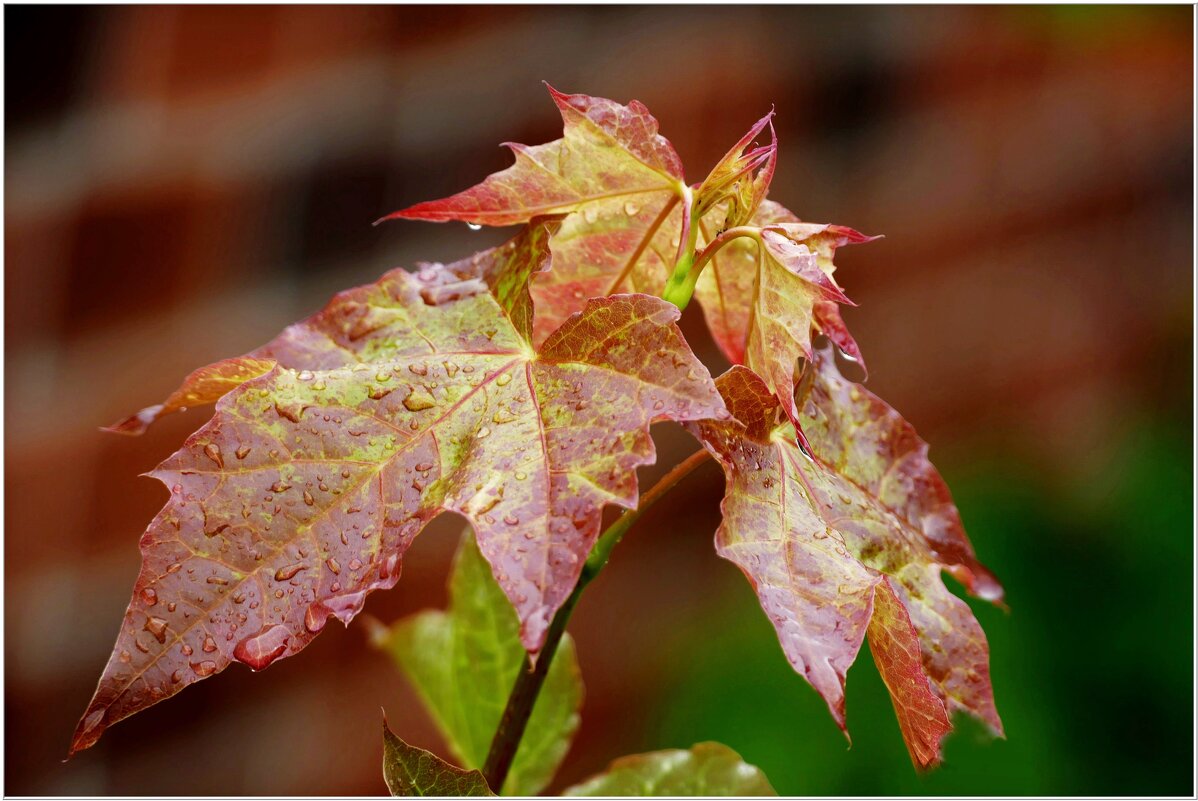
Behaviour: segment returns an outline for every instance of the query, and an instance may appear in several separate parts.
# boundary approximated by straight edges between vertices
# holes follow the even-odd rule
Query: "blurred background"
[[[165,420],[141,440],[102,434],[96,428],[163,397],[193,367],[252,349],[341,290],[416,260],[453,260],[506,238],[505,231],[373,220],[404,205],[461,190],[511,161],[498,142],[542,143],[560,135],[560,120],[540,83],[649,105],[696,180],[773,103],[782,153],[771,195],[807,220],[846,224],[887,238],[840,253],[838,278],[861,307],[845,313],[871,365],[870,387],[902,411],[930,442],[980,556],[1005,580],[1011,612],[976,607],[992,645],[994,687],[1009,739],[994,742],[966,720],[948,743],[946,765],[927,777],[912,771],[886,694],[866,651],[848,676],[849,749],[813,691],[792,672],[741,574],[711,550],[723,479],[710,464],[636,526],[572,620],[587,687],[582,729],[552,790],[580,780],[626,753],[720,739],[762,767],[782,794],[1191,794],[1193,773],[1192,9],[1188,7],[753,8],[699,7],[5,7],[5,794],[381,794],[379,706],[402,738],[439,751],[444,747],[409,687],[367,641],[362,624],[330,628],[301,655],[254,676],[240,665],[116,726],[92,749],[63,764],[69,737],[108,656],[139,565],[137,537],[167,496],[159,483],[141,477],[206,419],[199,410]],[[445,516],[416,541],[399,586],[369,599],[366,612],[386,621],[445,601],[444,578],[460,522]],[[688,337],[714,373],[725,369],[693,306],[684,319]],[[666,467],[695,447],[678,427],[655,430]]]

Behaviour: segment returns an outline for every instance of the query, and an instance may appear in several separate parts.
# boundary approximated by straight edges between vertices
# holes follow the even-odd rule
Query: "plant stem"
[[[707,450],[699,450],[673,468],[642,496],[636,509],[626,511],[600,535],[588,556],[572,593],[557,611],[549,627],[544,644],[535,662],[526,653],[490,747],[482,772],[489,786],[498,795],[508,774],[532,711],[570,616],[584,589],[605,566],[613,549],[642,514],[690,473],[710,458]]]

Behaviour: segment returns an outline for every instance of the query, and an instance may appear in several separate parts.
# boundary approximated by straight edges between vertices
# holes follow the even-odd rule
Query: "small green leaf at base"
[[[388,653],[414,686],[460,765],[481,768],[525,655],[519,636],[519,623],[468,528],[463,533],[450,580],[450,603],[447,611],[426,611],[374,632],[373,643]],[[525,733],[500,793],[504,795],[535,795],[547,785],[566,753],[578,725],[583,687],[573,643],[566,634],[549,668],[547,679],[535,704]]]
[[[391,732],[384,719],[383,725],[384,747],[383,772],[385,781],[392,796],[429,796],[434,797],[461,796],[495,796],[478,770],[464,770],[451,765],[430,752],[409,745]]]
[[[687,750],[666,750],[619,758],[610,765],[607,771],[566,790],[564,796],[777,796],[776,792],[760,769],[747,763],[732,749],[719,743],[707,742],[698,744]]]

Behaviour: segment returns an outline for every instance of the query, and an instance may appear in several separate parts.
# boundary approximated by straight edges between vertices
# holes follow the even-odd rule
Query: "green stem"
[[[597,576],[607,563],[613,549],[642,514],[691,472],[710,458],[707,450],[699,450],[673,468],[642,496],[636,509],[626,511],[602,533],[591,550],[572,593],[557,611],[549,627],[544,644],[535,662],[525,653],[523,666],[518,674],[495,734],[482,772],[490,788],[499,794],[515,756],[533,708],[572,612],[586,586]]]
[[[662,298],[673,303],[684,310],[692,296],[699,277],[706,265],[722,247],[734,239],[741,237],[749,237],[761,243],[760,227],[752,226],[740,226],[728,229],[716,237],[696,256],[695,245],[699,227],[696,221],[691,228],[692,233],[688,247],[679,260],[663,291]]]

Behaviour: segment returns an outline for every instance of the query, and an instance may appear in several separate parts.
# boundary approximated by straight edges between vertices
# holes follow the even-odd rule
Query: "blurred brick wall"
[[[871,386],[905,412],[943,457],[1001,442],[1051,478],[1111,447],[1112,435],[1144,409],[1189,409],[1191,305],[1191,22],[1189,10],[933,8],[171,7],[6,8],[5,279],[5,537],[6,793],[378,793],[377,707],[385,705],[400,735],[432,747],[437,737],[401,680],[365,646],[360,626],[326,633],[302,655],[255,677],[238,667],[114,728],[97,747],[62,766],[68,737],[106,658],[138,564],[136,538],[165,497],[157,483],[135,477],[171,452],[205,413],[182,414],[138,441],[101,435],[96,428],[161,397],[192,367],[250,349],[345,286],[368,281],[393,265],[456,257],[503,239],[502,232],[400,223],[373,228],[370,221],[405,204],[454,192],[509,163],[499,141],[545,142],[560,130],[540,83],[647,103],[696,179],[763,110],[776,103],[782,155],[772,195],[807,219],[844,223],[888,238],[844,253],[839,278],[863,308],[846,313],[872,365]],[[588,689],[583,731],[560,779],[574,780],[641,744],[637,710],[659,677],[651,670],[654,633],[685,617],[706,584],[740,579],[709,553],[721,481],[712,469],[691,480],[702,501],[655,512],[580,610],[575,623]],[[444,520],[418,541],[398,589],[368,602],[367,611],[385,620],[439,602],[456,522]],[[660,430],[663,462],[693,448],[677,429]],[[688,312],[688,333],[715,372],[724,367]],[[614,643],[607,635],[612,617],[639,622]]]

